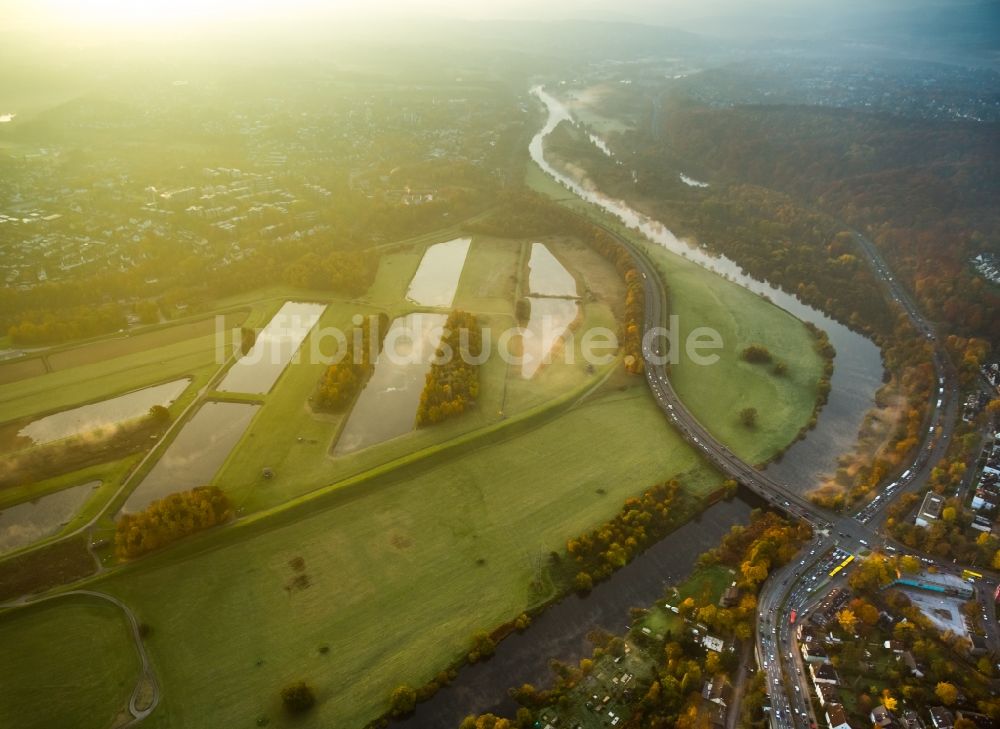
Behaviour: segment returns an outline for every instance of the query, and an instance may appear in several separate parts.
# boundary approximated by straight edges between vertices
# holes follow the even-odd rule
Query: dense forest
[[[681,182],[675,172],[658,160],[638,155],[625,166],[599,152],[578,130],[563,122],[552,134],[545,156],[560,165],[570,160],[583,161],[587,174],[611,195],[624,197],[656,219],[664,221],[677,235],[687,237],[731,258],[752,275],[772,283],[827,312],[848,326],[869,334],[885,333],[893,323],[872,271],[861,258],[850,233],[830,217],[798,205],[790,196],[759,186],[741,184],[728,187],[691,188]],[[630,165],[634,162],[638,175],[634,181]]]
[[[378,256],[375,250],[335,250],[314,244],[301,243],[284,246],[281,252],[266,250],[248,253],[242,260],[213,265],[211,261],[196,256],[178,261],[162,260],[164,282],[147,285],[136,270],[103,272],[75,280],[47,283],[28,290],[0,289],[0,323],[6,324],[6,332],[17,346],[31,346],[56,343],[113,332],[126,326],[126,312],[133,308],[141,312],[146,308],[140,300],[135,307],[129,303],[152,295],[168,311],[173,305],[182,304],[194,311],[202,304],[221,297],[274,284],[281,281],[293,286],[333,292],[346,297],[358,297],[367,291],[377,271]]]
[[[692,163],[710,179],[722,184],[763,186],[789,194],[800,204],[821,210],[870,235],[931,317],[945,323],[950,332],[1000,341],[1000,292],[973,270],[967,261],[981,251],[1000,251],[1000,150],[998,125],[906,119],[846,110],[796,106],[753,106],[725,109],[707,108],[674,98],[653,131],[655,140],[633,161],[642,179],[658,173],[664,159]]]

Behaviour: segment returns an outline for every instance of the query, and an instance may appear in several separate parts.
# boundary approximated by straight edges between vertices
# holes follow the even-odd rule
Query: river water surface
[[[553,167],[543,155],[544,139],[561,121],[574,121],[563,104],[539,86],[531,91],[546,107],[548,115],[544,128],[529,142],[530,157],[545,172],[582,199],[599,207],[653,242],[768,299],[800,320],[810,322],[826,332],[837,353],[828,402],[820,412],[816,428],[803,440],[792,445],[781,460],[767,467],[767,474],[798,492],[807,492],[835,470],[838,457],[853,446],[866,412],[874,406],[874,396],[883,379],[881,353],[873,342],[777,287],[746,274],[736,262],[724,256],[711,254],[680,240],[660,222],[632,208],[628,203],[608,196],[571,178]]]
[[[624,633],[629,621],[629,608],[648,606],[664,596],[665,587],[681,582],[690,574],[698,555],[717,544],[733,525],[748,522],[751,508],[747,502],[737,499],[729,502],[719,502],[650,548],[596,587],[587,597],[569,595],[536,618],[525,632],[512,634],[498,645],[495,655],[486,662],[461,667],[455,682],[441,690],[429,701],[419,705],[412,716],[394,724],[417,729],[434,728],[455,729],[466,715],[490,712],[512,717],[519,706],[507,695],[507,689],[527,682],[540,687],[551,684],[554,679],[548,664],[552,658],[571,663],[590,655],[593,647],[585,638],[592,629],[601,628],[615,634]]]

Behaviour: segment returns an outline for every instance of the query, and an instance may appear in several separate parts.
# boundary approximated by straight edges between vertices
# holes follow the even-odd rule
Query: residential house
[[[934,729],[953,729],[954,725],[954,716],[948,709],[942,706],[936,706],[929,709],[931,721]]]
[[[809,670],[814,684],[820,685],[824,683],[834,685],[839,685],[839,678],[832,664],[827,662],[820,664],[809,664]]]
[[[848,722],[842,705],[836,703],[832,703],[827,706],[826,713],[826,719],[830,729],[853,729]]]
[[[870,714],[870,718],[875,726],[881,729],[886,729],[893,726],[894,720],[892,713],[883,705],[879,705],[874,707]]]

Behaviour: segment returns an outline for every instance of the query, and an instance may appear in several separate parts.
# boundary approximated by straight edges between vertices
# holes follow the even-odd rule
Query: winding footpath
[[[128,708],[132,718],[125,726],[133,726],[149,716],[160,702],[160,691],[157,679],[143,641],[139,623],[134,613],[124,602],[109,594],[92,590],[78,589],[30,600],[27,596],[18,601],[4,606],[11,607],[29,605],[37,605],[58,600],[72,596],[93,598],[110,603],[122,612],[127,621],[140,663],[140,675],[130,696]]]

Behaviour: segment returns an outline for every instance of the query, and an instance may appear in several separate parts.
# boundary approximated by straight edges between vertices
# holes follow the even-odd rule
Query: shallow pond
[[[522,378],[530,379],[549,361],[560,361],[560,339],[577,317],[579,313],[579,304],[575,299],[559,298],[529,297],[531,308],[529,321],[521,338],[521,352],[522,356],[521,371]]]
[[[303,341],[325,310],[326,305],[313,303],[286,302],[259,334],[253,347],[234,364],[218,386],[219,391],[259,394],[267,393],[295,355]]]
[[[35,445],[102,430],[142,417],[155,405],[167,406],[176,400],[191,382],[185,378],[130,392],[120,396],[62,411],[35,420],[20,429],[16,436],[28,439]]]
[[[133,513],[140,511],[153,502],[173,493],[205,485],[210,482],[248,426],[259,406],[250,404],[218,402],[206,402],[186,424],[122,507],[122,512]]]
[[[418,305],[443,308],[451,306],[456,292],[472,238],[459,238],[449,241],[432,245],[425,251],[418,268],[410,283],[406,298]]]
[[[77,514],[95,488],[100,487],[101,481],[92,481],[4,509],[0,511],[0,554],[27,546],[56,533]]]
[[[433,356],[440,341],[441,330],[447,318],[445,314],[414,313],[394,320],[387,331],[382,352],[376,361],[374,372],[356,401],[333,450],[334,455],[346,454],[407,433],[414,428],[416,412]]]
[[[528,290],[530,296],[576,297],[578,293],[576,281],[572,275],[552,253],[545,244],[533,242],[529,262]]]

